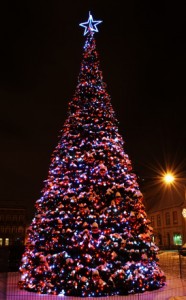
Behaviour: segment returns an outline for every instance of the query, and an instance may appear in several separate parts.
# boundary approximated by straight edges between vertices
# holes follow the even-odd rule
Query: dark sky
[[[51,155],[57,143],[59,132],[66,118],[67,104],[72,97],[77,83],[77,77],[79,72],[84,42],[83,29],[77,25],[87,20],[89,9],[96,20],[104,20],[95,36],[100,59],[100,65],[115,112],[120,123],[119,130],[125,140],[125,149],[132,161],[134,171],[142,178],[153,176],[152,168],[170,166],[175,167],[179,166],[181,171],[186,170],[186,163],[185,156],[186,150],[185,93],[186,71],[186,11],[183,5],[177,2],[171,5],[169,1],[112,1],[109,5],[107,1],[64,1],[60,0],[52,1],[6,1],[0,8],[0,63],[1,135],[1,182],[0,197],[1,205],[23,205],[29,208],[32,216],[35,201],[39,198],[43,183],[47,176]]]

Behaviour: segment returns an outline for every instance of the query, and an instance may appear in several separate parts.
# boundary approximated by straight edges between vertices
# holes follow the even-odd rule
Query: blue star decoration
[[[85,35],[89,32],[98,32],[97,25],[101,23],[103,21],[98,20],[100,21],[93,20],[93,18],[90,12],[89,13],[89,17],[87,22],[81,23],[78,25],[85,28],[84,31],[84,35]]]

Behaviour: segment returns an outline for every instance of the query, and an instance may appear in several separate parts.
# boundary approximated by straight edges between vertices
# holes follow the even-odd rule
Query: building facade
[[[154,234],[153,239],[154,237],[154,242],[158,245],[160,249],[179,249],[186,241],[186,213],[184,218],[183,210],[186,206],[184,191],[177,191],[174,187],[170,187],[164,191],[162,197],[160,194],[156,194],[156,197],[152,197],[147,203],[146,209],[149,220],[150,219]]]
[[[176,207],[172,207],[164,209],[151,212],[148,213],[148,217],[151,221],[151,226],[153,227],[154,231],[154,239],[155,243],[160,247],[158,248],[170,249],[174,249],[179,248],[185,241],[184,242],[185,235],[184,228],[185,226],[184,221],[182,214],[182,207],[178,207],[174,206]]]
[[[26,223],[26,210],[23,208],[0,208],[0,247],[7,247],[12,245],[16,242],[24,243],[25,239]]]

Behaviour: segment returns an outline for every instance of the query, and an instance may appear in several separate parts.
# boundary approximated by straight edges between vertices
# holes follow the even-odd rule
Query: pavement
[[[186,300],[186,280],[178,278],[173,278],[169,277],[165,286],[159,290],[151,291],[140,294],[131,295],[125,296],[111,296],[109,300]],[[20,290],[17,286],[20,276],[18,272],[14,272],[8,273],[6,293],[6,297],[0,297],[0,300],[38,300],[59,300],[61,296],[47,295],[40,295],[33,293],[28,292],[24,290]],[[90,300],[90,298],[85,298],[67,297],[63,296],[63,300]],[[102,297],[96,298],[96,297],[92,300],[106,300],[106,297]]]
[[[169,298],[169,300],[186,300],[186,296],[174,296],[176,297],[172,296],[174,297]]]

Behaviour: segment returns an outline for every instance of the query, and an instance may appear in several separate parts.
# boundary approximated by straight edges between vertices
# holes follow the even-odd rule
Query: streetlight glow
[[[168,184],[169,184],[173,183],[175,179],[173,175],[170,173],[168,173],[164,175],[164,181]]]

